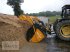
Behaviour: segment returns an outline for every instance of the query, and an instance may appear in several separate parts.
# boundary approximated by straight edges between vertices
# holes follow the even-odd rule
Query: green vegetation
[[[32,13],[28,14],[28,13],[25,15],[36,16],[44,16],[49,17],[49,21],[50,23],[54,23],[56,20],[56,19],[61,18],[60,14],[61,16],[61,11],[45,11],[43,12],[36,13]]]
[[[36,13],[32,13],[28,14],[28,13],[25,15],[36,16],[44,16],[49,17],[49,21],[50,23],[54,23],[56,20],[56,19],[61,18],[60,14],[61,16],[61,11],[45,11],[43,12]]]
[[[27,15],[36,16],[46,16],[46,17],[59,15],[61,14],[61,11],[46,11],[37,13],[32,13],[28,14],[27,12]]]
[[[62,17],[60,16],[51,16],[49,17],[50,23],[53,23],[57,20],[55,19],[60,19]]]

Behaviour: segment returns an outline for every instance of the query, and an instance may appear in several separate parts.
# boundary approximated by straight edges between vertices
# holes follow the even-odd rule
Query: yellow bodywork
[[[20,15],[19,18],[21,21],[27,21],[31,24],[33,24],[32,20],[31,20],[30,16]]]
[[[27,21],[31,24],[35,23],[33,21],[37,22],[41,21],[36,17],[34,16],[30,16],[20,15],[19,18],[22,22],[23,20]]]
[[[38,29],[35,30],[35,27],[33,26],[34,30],[34,34],[32,38],[29,40],[32,42],[39,42],[45,38],[44,34]],[[23,20],[28,21],[31,25],[32,23],[32,26],[34,22],[32,21],[38,22],[40,20],[36,17],[30,16],[20,15],[19,18],[22,22]]]
[[[70,38],[70,25],[63,25],[61,28],[60,32],[62,33],[60,34],[66,38]]]
[[[32,42],[36,42],[34,43],[39,42],[44,39],[45,35],[44,37],[44,34],[38,29],[37,28],[34,34],[34,35],[30,41]]]

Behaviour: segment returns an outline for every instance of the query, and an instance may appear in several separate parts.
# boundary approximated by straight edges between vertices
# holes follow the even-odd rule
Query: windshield
[[[67,15],[70,16],[70,9],[67,9]]]

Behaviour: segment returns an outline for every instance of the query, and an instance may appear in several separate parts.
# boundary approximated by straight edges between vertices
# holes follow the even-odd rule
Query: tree
[[[25,2],[22,0],[7,0],[7,4],[11,6],[12,6],[14,13],[14,15],[18,16],[24,13],[23,12],[21,9],[20,4],[21,3],[23,2],[21,1]]]

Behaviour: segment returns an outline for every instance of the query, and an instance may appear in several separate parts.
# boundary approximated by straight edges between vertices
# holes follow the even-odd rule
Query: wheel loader
[[[60,38],[62,40],[70,41],[70,5],[64,5],[62,8],[61,19],[57,19],[54,24],[53,27],[54,30],[56,34],[56,37]]]
[[[28,23],[32,25],[28,30],[26,34],[26,39],[29,43],[29,41],[34,42],[39,42],[43,40],[46,36],[46,31],[49,32],[51,31],[45,28],[47,27],[45,27],[43,22],[36,17],[34,16],[30,16],[24,15],[23,11],[21,10],[20,3],[23,3],[21,1],[23,0],[7,0],[7,4],[11,6],[12,6],[13,10],[14,10],[14,14],[19,18],[21,22],[30,22]]]
[[[14,14],[21,20],[19,21],[25,22],[23,21],[28,22],[30,22],[28,23],[32,25],[28,30],[26,34],[26,40],[28,41],[35,42],[39,42],[43,40],[47,35],[46,36],[46,32],[50,34],[51,30],[49,30],[50,28],[47,29],[44,25],[43,22],[36,17],[34,16],[30,16],[24,15],[23,11],[21,10],[20,3],[22,3],[21,0],[20,1],[18,0],[8,0],[7,4],[11,6],[12,6],[13,10],[14,10]],[[57,19],[53,26],[53,28],[56,34],[56,38],[57,37],[63,40],[70,41],[70,5],[66,5],[62,7],[62,14],[61,15],[62,19]]]

